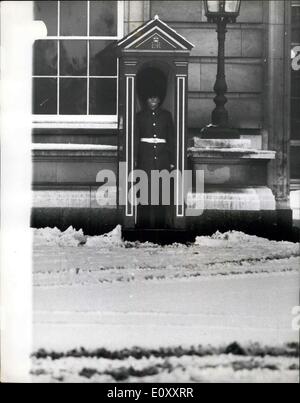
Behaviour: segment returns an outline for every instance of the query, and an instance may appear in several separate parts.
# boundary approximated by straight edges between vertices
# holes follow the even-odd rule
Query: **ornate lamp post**
[[[203,130],[203,137],[210,138],[238,138],[238,131],[229,128],[228,123],[228,113],[225,107],[227,100],[225,95],[227,91],[227,87],[225,75],[225,39],[227,30],[226,27],[228,23],[235,23],[240,11],[241,0],[204,0],[205,12],[208,22],[212,22],[217,24],[218,44],[218,59],[217,76],[214,88],[216,95],[214,100],[216,107],[212,113],[212,125],[210,125]]]

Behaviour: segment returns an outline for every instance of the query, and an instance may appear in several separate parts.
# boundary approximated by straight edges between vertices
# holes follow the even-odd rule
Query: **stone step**
[[[206,148],[204,149],[211,148],[215,149],[218,148],[225,149],[229,148],[240,149],[251,149],[251,140],[245,139],[203,139],[198,137],[194,137],[192,140],[192,147],[199,148]]]

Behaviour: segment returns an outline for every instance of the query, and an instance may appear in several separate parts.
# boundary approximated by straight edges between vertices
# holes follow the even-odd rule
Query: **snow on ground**
[[[123,242],[121,238],[121,227],[119,226],[108,234],[94,237],[85,237],[82,230],[76,231],[71,227],[62,233],[57,229],[38,229],[34,231],[34,282],[35,286],[59,285],[92,284],[144,280],[188,279],[207,276],[241,274],[294,272],[298,270],[300,253],[299,244],[287,242],[277,242],[244,234],[235,231],[223,234],[217,233],[211,237],[197,237],[195,243],[189,246],[178,244],[162,247],[151,243]]]
[[[40,382],[48,381],[57,382],[67,380],[71,382],[188,382],[255,382],[259,381],[264,383],[273,382],[297,382],[299,367],[296,354],[289,356],[253,355],[251,356],[220,352],[213,353],[209,350],[199,355],[197,349],[184,352],[173,351],[168,355],[155,351],[137,358],[133,356],[121,359],[100,357],[96,354],[90,356],[84,351],[80,353],[57,359],[43,356],[43,352],[38,353],[34,360],[33,377]]]
[[[298,342],[298,334],[291,330],[291,311],[293,306],[298,305],[300,244],[273,241],[233,231],[223,234],[217,233],[210,237],[197,237],[195,243],[187,246],[176,244],[164,247],[150,243],[124,242],[121,238],[121,227],[117,226],[110,234],[94,237],[86,237],[81,230],[77,231],[71,227],[64,232],[52,228],[34,229],[34,352],[44,349],[44,354],[35,356],[33,360],[33,376],[40,381],[147,381],[160,382],[193,381],[236,381],[297,382],[297,352],[291,356],[286,354],[288,343]],[[207,354],[198,354],[192,346],[215,346],[229,345],[236,341],[245,347],[257,342],[264,352],[267,347],[282,348],[281,354],[263,357],[252,353],[236,356],[224,351],[214,351],[208,350]],[[86,353],[104,348],[111,352],[129,348],[129,356],[118,361],[115,357]],[[132,355],[137,347],[149,352],[133,360]],[[165,357],[160,348],[174,348],[173,353]],[[177,355],[178,348],[184,348],[186,353]],[[52,352],[63,356],[53,360]],[[65,353],[73,350],[74,355]]]

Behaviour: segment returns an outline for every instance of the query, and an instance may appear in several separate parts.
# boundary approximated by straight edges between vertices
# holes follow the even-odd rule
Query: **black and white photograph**
[[[143,0],[45,1],[1,1],[0,6],[1,28],[1,327],[1,383],[105,383],[104,397],[136,399],[166,397],[199,399],[199,392],[192,384],[213,383],[299,383],[300,270],[300,0]],[[141,387],[151,383],[150,390]]]

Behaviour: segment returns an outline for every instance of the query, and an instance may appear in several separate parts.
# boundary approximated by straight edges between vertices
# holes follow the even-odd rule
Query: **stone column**
[[[289,41],[290,35],[290,1],[276,0],[265,2],[266,28],[266,66],[265,111],[265,123],[268,133],[268,149],[276,151],[276,158],[269,166],[269,184],[275,196],[277,210],[283,212],[286,220],[288,219],[290,183],[289,160],[290,132],[290,49]]]

